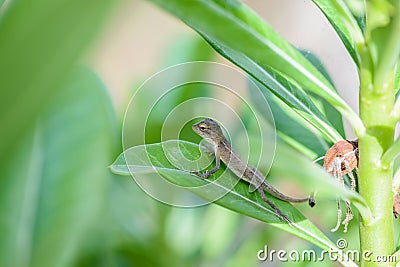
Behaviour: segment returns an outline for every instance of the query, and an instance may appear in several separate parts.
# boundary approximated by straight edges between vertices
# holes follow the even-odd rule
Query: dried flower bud
[[[353,141],[343,140],[336,143],[328,150],[324,158],[324,162],[323,167],[329,174],[336,178],[339,183],[345,187],[343,175],[348,174],[351,181],[351,190],[354,191],[356,190],[356,181],[351,170],[356,169],[357,172],[358,160],[358,139]],[[346,216],[342,223],[344,226],[344,232],[347,232],[347,227],[350,221],[353,217],[353,213],[350,204],[350,200],[345,200],[346,206]],[[336,226],[330,231],[335,232],[340,227],[342,214],[340,204],[340,198],[337,201],[337,209],[338,213]]]
[[[334,175],[334,163],[335,159],[342,159],[340,166],[342,176],[343,175],[354,169],[358,164],[358,153],[354,153],[358,147],[358,140],[353,141],[343,140],[334,144],[327,152],[325,156],[324,161],[323,167],[329,174]],[[349,167],[350,168],[346,168],[345,160]]]

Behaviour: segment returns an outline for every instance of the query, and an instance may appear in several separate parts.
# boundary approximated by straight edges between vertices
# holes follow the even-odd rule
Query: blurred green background
[[[122,150],[121,131],[124,112],[130,98],[141,83],[151,75],[167,66],[192,60],[214,60],[227,63],[193,32],[177,20],[145,1],[112,1],[22,0],[0,1],[0,82],[1,160],[0,205],[2,214],[0,221],[0,266],[263,266],[318,266],[322,263],[299,263],[259,262],[256,253],[266,245],[275,250],[318,249],[299,239],[272,227],[214,205],[191,209],[175,208],[158,202],[148,196],[130,179],[111,174],[108,167]],[[354,86],[356,78],[348,57],[326,22],[314,7],[303,1],[291,0],[275,1],[244,1],[261,14],[286,37],[295,44],[315,52],[323,61],[337,86],[348,99],[354,99],[354,92],[345,89]],[[336,204],[332,201],[323,201],[314,209],[298,207],[336,241],[337,237],[328,231],[336,222]],[[146,142],[158,142],[164,114],[154,112]],[[351,248],[358,248],[355,223],[345,237]],[[180,138],[196,142],[200,140],[189,131],[182,131]],[[195,95],[182,93],[177,95],[173,106]],[[213,92],[196,90],[194,94],[207,95]],[[141,144],[142,140],[132,138],[132,145]],[[281,181],[274,181],[282,188],[288,185]]]

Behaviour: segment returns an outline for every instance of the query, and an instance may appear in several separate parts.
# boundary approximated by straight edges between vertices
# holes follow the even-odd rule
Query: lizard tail
[[[261,187],[264,189],[268,192],[273,196],[284,201],[295,203],[308,202],[309,206],[311,207],[315,206],[316,202],[313,197],[314,196],[310,196],[306,198],[294,198],[286,195],[282,193],[273,187],[266,184],[266,181],[265,180]]]

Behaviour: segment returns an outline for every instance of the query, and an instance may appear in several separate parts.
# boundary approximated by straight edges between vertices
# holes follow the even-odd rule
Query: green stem
[[[381,43],[380,43],[383,49],[382,50],[378,60],[375,72],[374,82],[375,86],[380,87],[384,87],[384,83],[393,68],[397,62],[399,57],[400,51],[400,14],[400,2],[397,0],[391,0],[395,15],[394,14],[390,24],[384,29],[385,33],[385,36]]]
[[[360,81],[360,116],[366,128],[365,135],[359,137],[359,151],[360,155],[359,168],[359,192],[366,201],[371,209],[372,214],[375,219],[373,223],[369,224],[362,218],[359,225],[360,233],[361,249],[363,253],[371,252],[371,259],[380,256],[391,255],[394,251],[394,241],[392,211],[393,200],[392,185],[392,165],[387,166],[381,165],[381,158],[383,153],[393,144],[394,136],[394,128],[395,124],[390,115],[394,104],[393,82],[389,82],[379,88],[374,87],[372,76],[372,64],[368,47],[362,47],[360,52],[361,58]],[[381,266],[379,263],[362,259],[362,266]]]

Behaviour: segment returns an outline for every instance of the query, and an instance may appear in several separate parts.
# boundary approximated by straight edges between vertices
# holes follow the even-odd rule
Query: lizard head
[[[209,139],[215,141],[221,139],[222,136],[223,138],[223,134],[222,131],[220,127],[214,120],[207,118],[203,120],[193,125],[192,124],[192,128],[197,134],[206,139]]]

